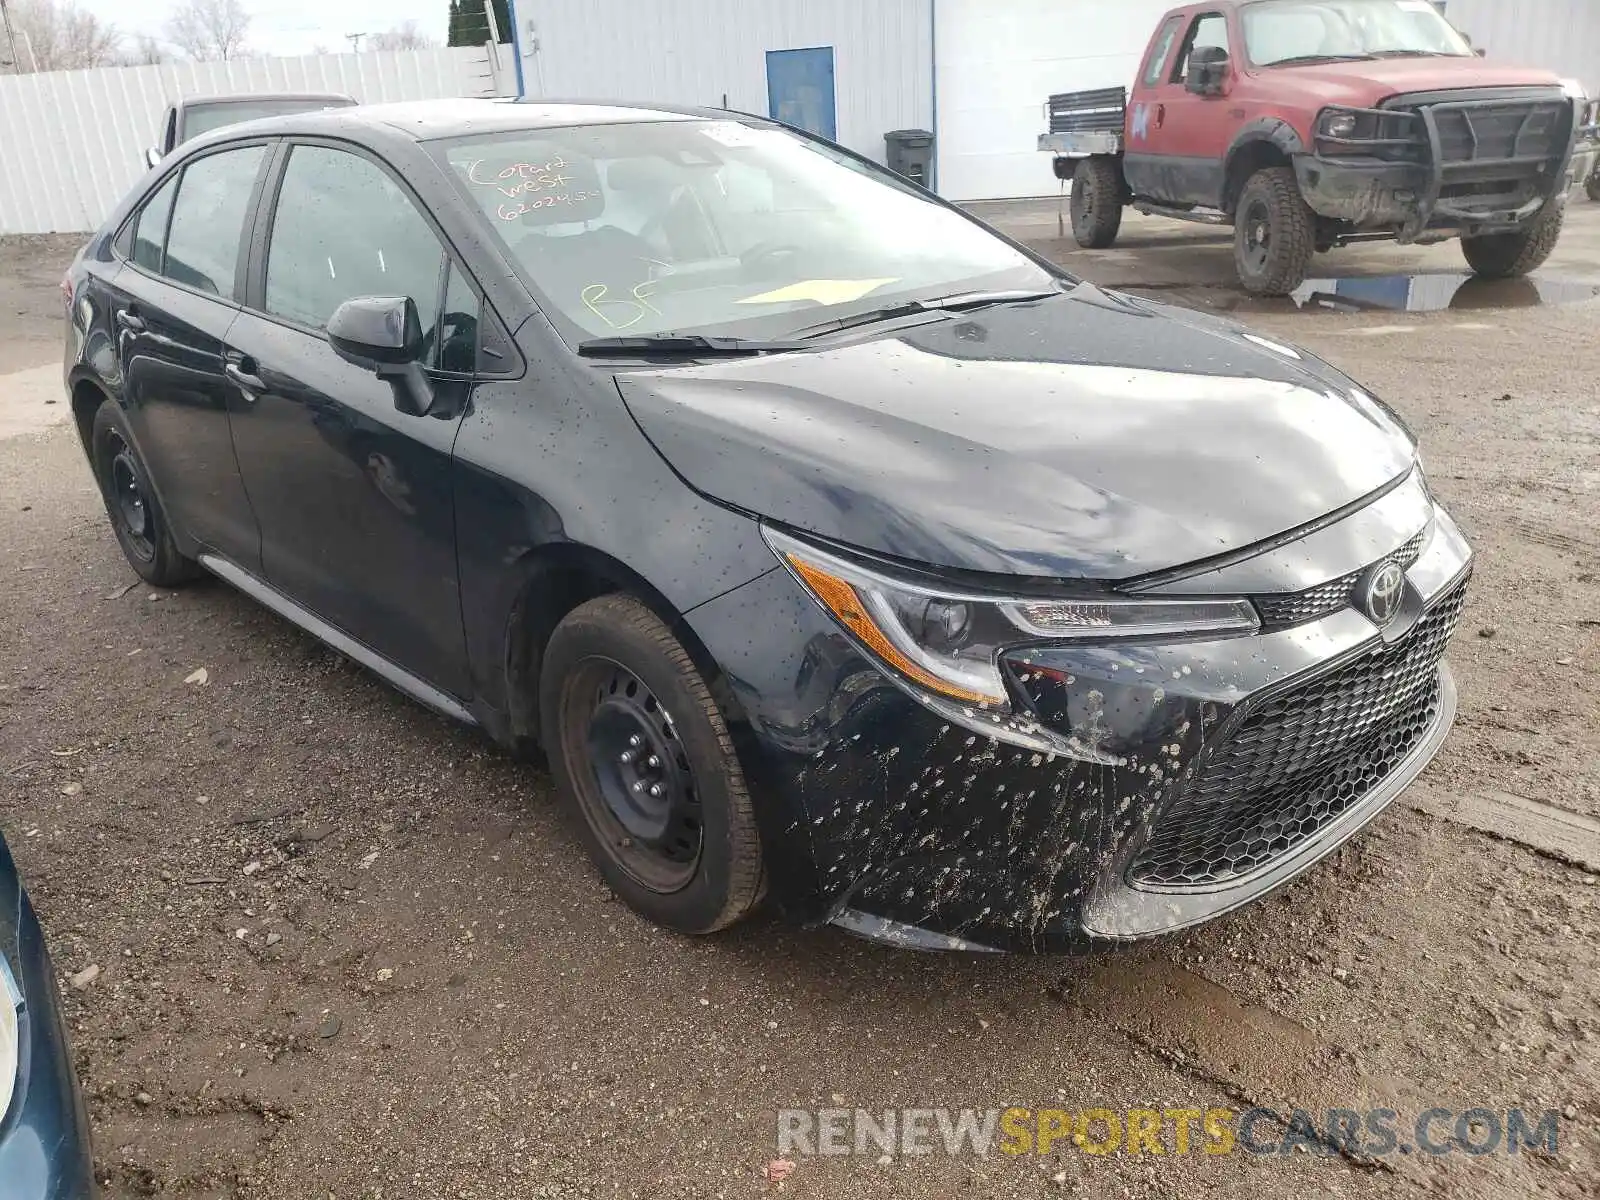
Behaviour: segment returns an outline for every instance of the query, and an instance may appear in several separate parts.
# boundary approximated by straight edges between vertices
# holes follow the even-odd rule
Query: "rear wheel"
[[[1079,159],[1074,170],[1070,199],[1072,227],[1075,239],[1081,247],[1092,249],[1112,247],[1119,231],[1123,213],[1121,174],[1116,160],[1103,155]]]
[[[173,586],[196,578],[200,572],[198,565],[178,551],[165,516],[150,481],[149,472],[135,446],[126,419],[117,403],[107,400],[96,411],[92,425],[91,458],[113,530],[130,565],[141,578],[156,586]]]
[[[1242,286],[1251,293],[1265,295],[1288,295],[1305,280],[1316,245],[1316,218],[1300,194],[1292,168],[1271,166],[1253,174],[1242,189],[1235,215],[1235,261]]]
[[[578,815],[586,847],[610,887],[636,911],[656,923],[686,933],[708,933],[735,923],[757,904],[763,885],[762,857],[753,809],[726,724],[705,682],[683,646],[655,613],[634,597],[614,593],[582,604],[559,624],[545,651],[540,687],[543,739],[557,784]]]
[[[1591,173],[1585,183],[1585,190],[1589,199],[1593,201],[1600,201],[1600,163]]]
[[[1462,239],[1463,254],[1477,275],[1493,278],[1506,278],[1526,275],[1544,263],[1554,250],[1564,225],[1565,205],[1552,202],[1524,229],[1512,233],[1488,235]]]

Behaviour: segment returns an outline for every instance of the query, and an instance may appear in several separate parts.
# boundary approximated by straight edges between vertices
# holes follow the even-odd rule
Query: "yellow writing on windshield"
[[[739,300],[738,304],[755,304],[778,303],[810,300],[823,305],[846,303],[859,299],[880,287],[897,281],[894,277],[860,280],[816,279],[801,281],[773,290]]]

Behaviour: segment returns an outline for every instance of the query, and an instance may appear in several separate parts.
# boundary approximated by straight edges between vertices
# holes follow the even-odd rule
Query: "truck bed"
[[[1127,93],[1125,86],[1063,93],[1052,95],[1047,102],[1048,132],[1038,138],[1038,149],[1069,157],[1080,157],[1097,154],[1118,154],[1122,152]]]

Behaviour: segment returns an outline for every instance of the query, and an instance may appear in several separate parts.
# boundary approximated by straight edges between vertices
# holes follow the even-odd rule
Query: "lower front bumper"
[[[1369,158],[1336,159],[1306,154],[1293,158],[1298,186],[1309,207],[1320,216],[1362,229],[1394,229],[1400,242],[1416,240],[1431,232],[1438,238],[1457,233],[1476,235],[1517,230],[1535,217],[1551,198],[1552,179],[1541,184],[1532,176],[1520,183],[1508,183],[1506,195],[1454,198],[1443,193],[1443,178],[1426,164],[1386,162]]]

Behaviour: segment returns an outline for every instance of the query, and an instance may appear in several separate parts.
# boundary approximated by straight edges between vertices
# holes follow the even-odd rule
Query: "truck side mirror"
[[[1229,59],[1227,50],[1220,46],[1195,47],[1191,52],[1185,82],[1186,90],[1197,95],[1216,95],[1221,93],[1225,84]]]

